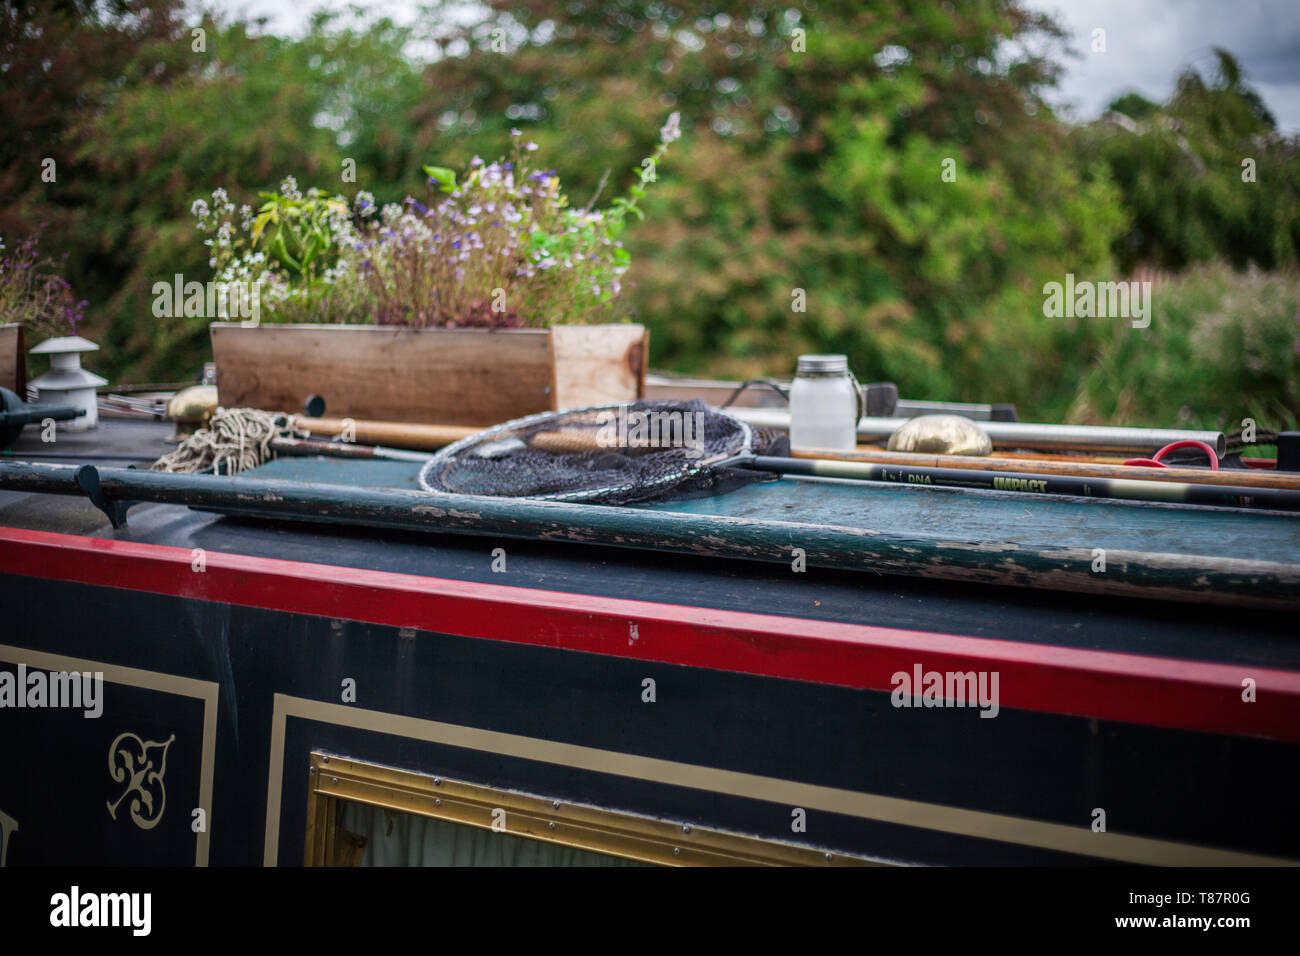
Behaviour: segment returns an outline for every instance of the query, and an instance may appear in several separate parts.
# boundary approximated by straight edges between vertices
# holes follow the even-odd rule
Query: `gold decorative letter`
[[[163,782],[167,750],[176,737],[173,733],[165,742],[148,742],[131,733],[123,733],[114,740],[109,750],[109,768],[113,779],[119,783],[126,782],[126,788],[115,802],[106,804],[111,817],[115,820],[118,807],[129,795],[136,794],[130,804],[131,819],[142,829],[152,829],[160,820],[165,808],[165,790]]]

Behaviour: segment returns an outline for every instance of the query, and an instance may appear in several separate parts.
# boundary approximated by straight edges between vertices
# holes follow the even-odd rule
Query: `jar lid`
[[[798,356],[797,374],[821,374],[848,373],[848,367],[847,356],[842,354],[816,354]]]

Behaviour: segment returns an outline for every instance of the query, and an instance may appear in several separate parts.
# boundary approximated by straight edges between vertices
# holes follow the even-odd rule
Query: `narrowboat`
[[[1046,484],[968,486],[906,478],[946,471],[910,465],[867,482],[815,467],[689,497],[613,504],[429,491],[420,460],[285,455],[233,475],[161,473],[146,464],[168,451],[169,423],[103,418],[95,431],[68,434],[49,447],[29,430],[0,461],[0,864],[167,865],[1293,865],[1300,861],[1300,641],[1300,517],[1273,501],[1226,497],[1217,504],[1048,491]]]

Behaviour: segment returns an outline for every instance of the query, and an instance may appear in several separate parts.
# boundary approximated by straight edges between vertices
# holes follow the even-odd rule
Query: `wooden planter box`
[[[211,333],[221,406],[254,407],[274,411],[301,412],[309,396],[321,396],[329,417],[484,426],[543,411],[635,400],[643,396],[649,333],[641,325],[565,326],[528,330],[414,329],[386,326],[287,324],[245,327],[238,323],[213,323]]]
[[[19,323],[0,325],[0,386],[15,392],[22,400],[26,401],[26,374],[24,329]]]

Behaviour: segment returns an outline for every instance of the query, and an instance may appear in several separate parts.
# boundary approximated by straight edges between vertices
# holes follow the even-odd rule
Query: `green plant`
[[[1255,269],[1239,272],[1222,262],[1199,266],[1152,289],[1152,319],[1147,329],[1135,329],[1125,322],[1111,325],[1097,355],[1082,378],[1068,416],[1074,422],[1237,430],[1247,417],[1255,420],[1259,429],[1288,430],[1300,425],[1300,277],[1295,273],[1268,274]]]
[[[272,321],[306,318],[316,322],[370,322],[421,327],[511,327],[611,320],[630,258],[619,239],[629,215],[644,216],[637,205],[669,145],[681,136],[676,112],[663,127],[657,148],[642,162],[637,182],[607,210],[574,209],[561,189],[555,171],[535,168],[528,158],[538,147],[513,129],[511,158],[489,163],[475,157],[461,178],[450,167],[425,166],[431,205],[409,197],[402,203],[378,207],[369,192],[358,193],[351,213],[346,201],[312,188],[304,196],[291,176],[277,193],[262,193],[264,202],[257,215],[237,210],[224,189],[214,190],[211,204],[199,199],[191,207],[207,240],[217,281],[262,282],[265,317]]]
[[[280,193],[263,192],[259,194],[265,201],[254,220],[250,234],[251,246],[255,249],[261,246],[294,277],[309,280],[315,276],[318,264],[336,257],[334,223],[349,213],[347,200],[327,196],[314,187],[303,197],[291,178]]]

